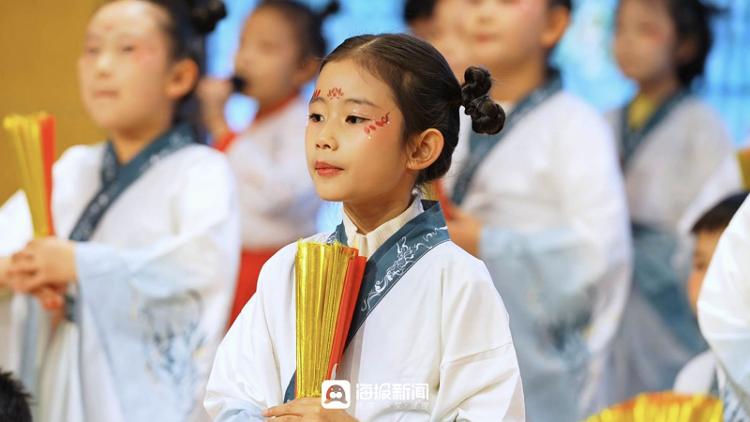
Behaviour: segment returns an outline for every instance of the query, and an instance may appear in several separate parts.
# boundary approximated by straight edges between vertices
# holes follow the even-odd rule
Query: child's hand
[[[448,230],[451,240],[459,246],[471,254],[478,257],[479,253],[479,245],[481,236],[482,224],[478,219],[465,212],[461,211],[458,207],[454,207],[451,212],[452,218],[447,221]]]
[[[0,290],[10,287],[10,277],[8,272],[10,265],[10,257],[0,257]]]
[[[232,92],[232,85],[230,81],[221,79],[203,78],[199,83],[196,91],[201,104],[201,111],[205,125],[214,137],[219,137],[225,134],[229,129],[224,116],[224,108]]]
[[[69,283],[75,282],[77,277],[75,258],[75,243],[54,237],[47,237],[33,240],[21,251],[13,255],[8,271],[12,287],[18,291],[38,295],[42,295],[47,298],[53,297],[46,288],[58,291]]]
[[[325,422],[356,422],[356,419],[351,416],[343,410],[322,409],[320,398],[301,398],[285,404],[269,408],[264,411],[263,415],[271,420],[278,422],[296,421]]]

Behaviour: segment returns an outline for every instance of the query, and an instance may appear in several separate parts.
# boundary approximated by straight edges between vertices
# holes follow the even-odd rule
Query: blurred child
[[[714,112],[691,93],[692,82],[702,74],[711,43],[708,9],[698,0],[622,0],[618,6],[614,50],[616,59],[623,73],[638,85],[638,92],[631,103],[609,115],[618,140],[633,231],[634,257],[633,287],[627,303],[619,336],[615,364],[619,373],[617,383],[622,389],[615,398],[623,400],[643,391],[656,391],[670,388],[679,369],[692,357],[705,348],[685,293],[685,284],[689,267],[690,228],[705,210],[722,198],[740,188],[740,178],[734,151],[726,129]]]
[[[203,102],[205,121],[219,148],[226,151],[237,180],[240,200],[243,250],[239,277],[230,316],[230,324],[254,292],[261,267],[281,246],[315,232],[315,218],[321,203],[305,170],[303,144],[308,100],[301,97],[301,90],[314,76],[326,46],[321,30],[323,19],[338,9],[338,2],[333,2],[319,15],[300,2],[283,0],[262,1],[246,21],[235,61],[235,81],[241,93],[255,99],[258,104],[258,111],[251,126],[241,134],[231,133],[224,116],[224,107],[232,89],[231,81],[204,80],[199,91]]]
[[[82,100],[95,123],[107,131],[110,140],[95,145],[70,147],[55,165],[52,212],[59,237],[36,238],[10,257],[9,282],[17,292],[37,295],[45,308],[65,307],[65,318],[56,328],[49,348],[44,348],[45,327],[32,324],[48,317],[29,309],[12,315],[26,325],[15,332],[24,334],[21,369],[41,365],[39,382],[27,384],[37,398],[36,420],[44,421],[196,421],[208,418],[197,399],[202,396],[211,360],[226,325],[226,315],[239,257],[239,218],[231,170],[224,156],[209,148],[197,144],[195,133],[181,115],[180,103],[189,97],[199,77],[198,36],[211,30],[223,13],[223,4],[215,1],[190,9],[181,1],[116,0],[99,6],[88,24],[83,51],[78,64]],[[22,211],[2,218],[28,228],[29,213],[22,194],[17,194],[2,212]],[[25,301],[27,296],[15,293],[13,301]],[[58,293],[68,291],[65,299]]]
[[[719,242],[708,270],[698,298],[698,314],[700,322],[701,332],[705,337],[718,363],[720,397],[724,404],[724,421],[743,421],[750,420],[750,370],[748,357],[750,353],[750,258],[750,202],[746,200],[728,226]]]
[[[701,216],[692,228],[691,232],[695,238],[695,246],[693,258],[692,269],[687,286],[688,299],[693,311],[697,313],[697,303],[700,290],[719,239],[737,211],[747,197],[747,193],[739,193],[731,196],[723,200]],[[675,381],[674,390],[681,393],[690,394],[710,394],[718,395],[715,357],[709,350],[691,359],[679,373]]]
[[[457,206],[448,225],[452,240],[485,262],[509,312],[522,375],[529,419],[541,421],[577,421],[605,404],[605,364],[628,290],[630,249],[624,193],[611,131],[598,113],[581,100],[564,91],[558,73],[549,66],[548,57],[565,32],[570,19],[571,1],[558,0],[529,0],[519,1],[471,0],[465,7],[464,25],[469,41],[468,47],[477,63],[487,67],[498,81],[489,95],[510,111],[505,129],[497,137],[474,134],[464,125],[454,173],[447,185]]]
[[[439,205],[414,195],[414,188],[439,178],[448,170],[458,137],[460,105],[474,104],[474,128],[481,133],[497,133],[504,118],[501,108],[486,96],[491,84],[489,73],[476,67],[467,69],[465,86],[460,86],[441,53],[425,42],[408,35],[361,35],[346,40],[323,61],[315,92],[324,93],[311,99],[306,137],[307,166],[322,199],[343,202],[344,218],[334,233],[320,233],[310,239],[317,242],[338,242],[358,249],[368,260],[343,360],[337,369],[336,378],[384,390],[392,386],[393,395],[372,400],[351,395],[349,411],[321,409],[321,398],[301,398],[285,403],[295,397],[295,243],[284,248],[264,266],[257,294],[249,302],[220,346],[207,390],[205,405],[216,420],[266,420],[314,420],[323,421],[420,420],[523,421],[524,414],[521,384],[507,314],[484,265],[450,242]],[[409,392],[416,384],[427,389],[417,400]]]
[[[11,372],[5,372],[0,369],[0,422],[32,422],[31,411],[28,402],[30,396],[25,391],[22,384],[13,378]]]
[[[461,18],[464,0],[406,0],[404,7],[404,19],[414,35],[428,42],[438,49],[448,62],[458,80],[462,81],[464,71],[469,64],[465,35],[462,30],[461,23]]]

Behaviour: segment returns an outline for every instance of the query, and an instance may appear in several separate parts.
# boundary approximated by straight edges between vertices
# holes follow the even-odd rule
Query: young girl
[[[642,391],[656,391],[670,388],[679,369],[693,356],[705,348],[692,311],[686,299],[685,288],[689,268],[690,229],[701,214],[722,198],[740,188],[740,177],[736,158],[727,132],[716,114],[690,93],[691,83],[702,73],[711,42],[708,12],[699,0],[673,1],[624,0],[619,3],[614,44],[615,57],[623,73],[638,84],[638,94],[628,105],[610,114],[610,121],[617,135],[633,229],[634,257],[633,287],[626,308],[618,341],[616,361],[619,385],[624,387],[617,398],[623,400]]]
[[[232,175],[225,157],[209,148],[196,144],[192,129],[178,117],[179,103],[191,93],[199,74],[195,41],[199,31],[210,29],[221,14],[205,10],[190,11],[179,1],[117,0],[101,6],[90,20],[79,65],[81,96],[93,120],[111,135],[107,143],[69,148],[54,168],[53,216],[59,237],[36,238],[10,258],[10,284],[19,292],[39,294],[46,307],[63,305],[56,292],[67,287],[66,318],[57,327],[50,348],[23,349],[21,366],[33,367],[39,355],[41,370],[39,385],[32,384],[38,405],[35,420],[98,421],[203,421],[207,416],[197,400],[203,393],[209,367],[226,323],[226,314],[239,257],[239,219]],[[29,345],[37,331],[28,325],[13,332],[27,335],[22,344]],[[5,217],[23,224],[29,219],[27,211]],[[190,14],[206,17],[191,24]],[[24,301],[26,295],[16,294],[13,301]],[[26,316],[41,319],[44,315],[30,313]],[[16,201],[3,211],[17,209]]]
[[[448,227],[454,241],[487,263],[493,279],[508,308],[522,375],[529,419],[541,421],[578,421],[606,403],[606,364],[627,292],[629,276],[629,242],[626,205],[614,142],[605,121],[591,107],[562,89],[558,73],[549,68],[547,58],[565,30],[569,20],[570,2],[561,0],[530,0],[507,2],[491,0],[472,0],[465,9],[464,22],[476,62],[488,67],[500,82],[494,85],[490,96],[511,110],[504,130],[497,137],[464,132],[456,154],[456,171],[448,178],[446,187],[456,205]]]
[[[352,383],[349,412],[322,410],[320,399],[301,399],[282,404],[295,396],[292,381],[295,370],[295,297],[294,262],[297,244],[286,246],[263,267],[257,295],[252,298],[221,344],[208,385],[205,406],[215,420],[260,420],[264,417],[328,421],[371,420],[524,420],[524,411],[520,378],[506,313],[484,265],[450,242],[441,211],[436,203],[424,203],[412,193],[415,186],[430,182],[447,172],[457,140],[460,104],[473,105],[474,129],[495,134],[502,126],[503,111],[485,95],[490,85],[489,73],[474,67],[465,72],[470,83],[461,88],[443,57],[429,44],[405,35],[368,35],[349,38],[324,59],[311,105],[306,140],[308,170],[322,199],[344,202],[345,218],[334,234],[322,233],[309,239],[316,241],[338,241],[358,249],[368,260],[356,315],[367,316],[363,324],[353,331],[336,376]],[[363,394],[355,398],[355,390],[400,388],[401,393],[423,387],[422,401],[392,396],[370,400]]]
[[[230,81],[204,80],[201,90],[207,126],[218,142],[217,147],[226,151],[237,179],[240,201],[243,250],[239,277],[230,319],[230,324],[255,291],[258,277],[262,265],[285,244],[315,232],[316,215],[321,203],[305,170],[303,149],[301,143],[304,136],[307,101],[300,96],[301,88],[314,77],[320,59],[326,52],[325,42],[320,30],[324,17],[337,10],[337,3],[333,1],[319,16],[297,1],[263,1],[248,18],[243,31],[240,47],[235,60],[236,81],[240,81],[242,93],[258,101],[258,111],[251,126],[244,133],[237,135],[230,131],[224,117],[224,107],[232,89]]]

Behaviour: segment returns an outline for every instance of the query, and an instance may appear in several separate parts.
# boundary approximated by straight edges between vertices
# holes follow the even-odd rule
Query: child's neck
[[[410,191],[408,194],[395,196],[392,198],[382,198],[369,200],[361,202],[344,202],[344,211],[352,222],[357,227],[358,232],[365,235],[373,231],[382,225],[403,213],[410,205],[412,198]]]
[[[511,103],[515,104],[545,83],[547,70],[546,57],[543,55],[526,61],[520,65],[516,64],[512,66],[499,65],[489,70],[498,82],[492,84],[491,97],[495,100],[504,103]]]
[[[639,87],[638,96],[645,98],[654,104],[660,104],[680,89],[681,85],[675,74],[668,74],[663,76],[646,81],[639,81]]]
[[[113,130],[111,134],[113,146],[120,164],[125,165],[159,136],[166,132],[170,128],[172,116],[170,113],[163,113],[169,117],[166,119],[162,118],[159,121],[149,125],[140,125],[134,128]]]

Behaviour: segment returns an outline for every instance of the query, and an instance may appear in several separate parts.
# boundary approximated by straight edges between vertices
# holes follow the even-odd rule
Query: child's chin
[[[344,196],[340,190],[336,189],[332,186],[321,186],[320,184],[316,184],[316,191],[318,195],[322,200],[330,202],[341,202],[345,200]]]

